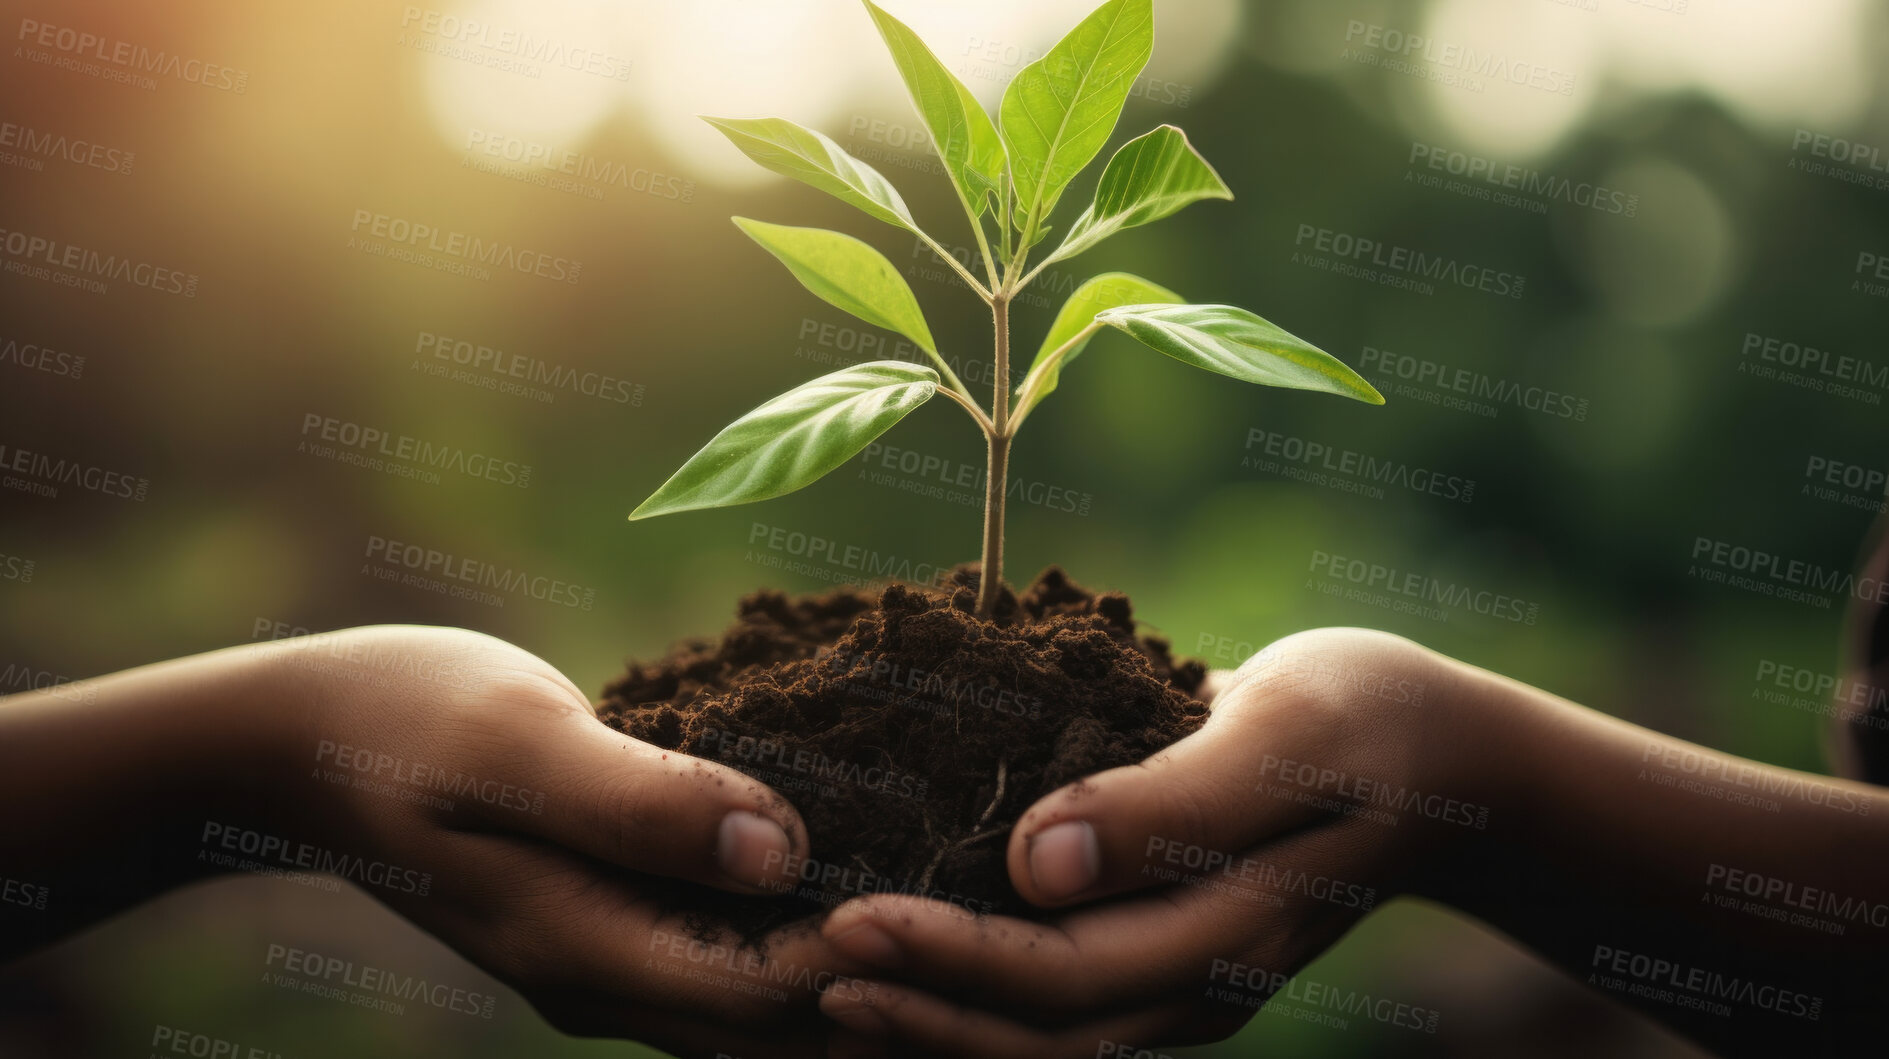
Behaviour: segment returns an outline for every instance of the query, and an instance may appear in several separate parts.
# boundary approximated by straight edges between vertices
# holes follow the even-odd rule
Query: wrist
[[[231,768],[219,793],[233,818],[290,842],[321,842],[348,828],[337,820],[351,807],[349,776],[337,751],[358,740],[348,712],[382,721],[398,716],[399,688],[371,663],[384,648],[371,630],[362,627],[255,644],[250,682],[240,698],[225,702],[225,721],[236,734],[226,752]]]
[[[1308,759],[1329,772],[1357,806],[1360,818],[1382,822],[1388,828],[1377,845],[1387,893],[1407,893],[1453,903],[1459,881],[1484,874],[1478,870],[1515,835],[1526,834],[1526,767],[1515,767],[1518,756],[1533,751],[1516,708],[1486,674],[1399,636],[1374,630],[1335,628],[1304,631],[1278,641],[1246,663],[1241,672],[1259,697],[1275,703],[1307,736]]]
[[[120,796],[146,805],[155,817],[148,822],[151,833],[164,835],[186,865],[181,874],[202,876],[237,870],[250,852],[229,841],[240,829],[276,834],[289,825],[289,810],[298,801],[286,785],[295,772],[289,736],[291,725],[307,712],[312,700],[305,680],[298,680],[289,659],[267,644],[231,648],[160,666],[150,686],[122,704],[126,716],[137,715],[138,726],[121,737],[143,748],[140,767],[127,771]]]
[[[277,800],[257,795],[279,784],[282,772],[265,706],[278,689],[273,667],[252,648],[238,648],[149,666],[9,698],[0,704],[0,791],[18,804],[53,806],[55,811],[20,813],[0,837],[0,857],[14,873],[48,889],[59,911],[39,924],[50,938],[190,880],[226,870],[204,839],[207,823]]]
[[[1478,915],[1492,902],[1505,899],[1530,870],[1533,847],[1544,831],[1540,808],[1545,786],[1553,783],[1552,752],[1556,742],[1545,730],[1545,708],[1538,691],[1427,650],[1422,684],[1426,690],[1426,737],[1413,742],[1423,766],[1417,770],[1418,782],[1453,804],[1452,825],[1431,828],[1433,838],[1417,859],[1407,891]]]
[[[294,645],[306,640],[288,640],[253,644],[231,649],[229,679],[203,702],[201,767],[211,776],[198,805],[200,827],[212,818],[253,827],[283,828],[295,826],[306,800],[295,785],[308,775],[314,759],[301,751],[306,732],[315,726],[329,696],[306,654]]]

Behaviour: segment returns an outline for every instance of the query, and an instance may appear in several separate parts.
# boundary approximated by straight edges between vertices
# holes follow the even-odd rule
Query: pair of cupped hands
[[[634,1038],[682,1055],[762,1056],[913,1054],[1050,1057],[1131,1054],[1138,1047],[1220,1040],[1243,1026],[1269,994],[1374,906],[1421,884],[1467,828],[1414,815],[1393,828],[1311,796],[1306,766],[1424,791],[1456,763],[1472,722],[1441,710],[1449,685],[1468,678],[1449,660],[1389,634],[1343,629],[1294,634],[1210,681],[1212,712],[1203,728],[1138,765],[1110,770],[1048,794],[1024,812],[1008,839],[1007,872],[1019,895],[1051,913],[1041,922],[969,913],[957,905],[897,894],[860,895],[815,921],[777,930],[760,949],[704,939],[651,893],[650,875],[755,895],[790,889],[805,858],[819,859],[794,805],[769,787],[725,765],[662,750],[598,724],[586,695],[550,665],[512,644],[464,630],[383,626],[328,634],[292,648],[302,661],[366,656],[423,659],[405,679],[364,684],[336,677],[334,665],[292,667],[334,684],[289,740],[291,758],[361,771],[366,760],[413,762],[472,777],[503,796],[455,799],[448,808],[347,785],[309,793],[286,826],[333,849],[423,869],[433,880],[425,895],[369,891],[521,993],[555,1027],[578,1035]],[[1429,696],[1422,708],[1384,690],[1386,680]],[[1459,774],[1447,784],[1474,800]]]

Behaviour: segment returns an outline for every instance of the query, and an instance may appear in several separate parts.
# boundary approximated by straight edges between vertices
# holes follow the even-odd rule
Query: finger
[[[1197,999],[1171,999],[1149,1007],[1061,1029],[1038,1029],[991,1013],[893,983],[868,982],[864,999],[831,994],[820,1002],[822,1012],[863,1038],[880,1041],[879,1055],[906,1055],[915,1047],[925,1056],[973,1056],[982,1059],[1092,1059],[1099,1055],[1134,1055],[1137,1042],[1201,1043],[1226,1038],[1245,1018],[1205,1010]],[[875,1054],[857,1049],[855,1055]]]
[[[731,934],[713,935],[638,893],[635,880],[597,869],[595,863],[565,850],[526,838],[462,833],[442,837],[444,863],[455,866],[421,908],[404,909],[474,961],[534,1001],[588,991],[654,1010],[672,1011],[711,1025],[756,1029],[787,1026],[812,1019],[821,990],[841,987],[860,966],[843,958],[811,927],[787,927],[767,937],[760,947],[744,946]]]
[[[509,825],[610,863],[651,874],[675,877],[739,892],[779,892],[796,885],[795,868],[809,852],[806,829],[793,805],[768,786],[728,767],[653,746],[617,732],[584,715],[573,714],[525,751],[524,773],[541,795],[530,812],[511,812],[502,819]]]
[[[1266,856],[1284,869],[1271,886],[1236,880],[1217,880],[1172,886],[1157,893],[1075,909],[1048,923],[968,914],[958,906],[913,897],[885,895],[856,899],[835,909],[821,929],[841,955],[877,969],[875,973],[985,1007],[1016,1012],[1027,1022],[1058,1016],[1081,1017],[1167,991],[1199,993],[1212,984],[1215,968],[1235,963],[1294,969],[1327,946],[1378,902],[1376,889],[1344,883],[1337,873],[1355,870],[1370,878],[1378,840],[1368,825],[1355,823],[1298,834],[1266,849]]]
[[[681,917],[662,917],[646,935],[626,939],[632,959],[622,960],[623,946],[611,944],[587,956],[577,947],[579,961],[589,960],[621,996],[662,996],[669,1006],[719,1025],[756,1027],[792,1025],[813,1010],[823,992],[853,993],[858,987],[856,973],[864,968],[840,955],[816,930],[788,928],[770,935],[760,947],[742,945],[732,934],[708,936]]]
[[[1198,894],[1177,894],[1171,901],[1165,895],[1075,912],[1051,924],[997,916],[971,916],[955,905],[910,896],[882,895],[848,901],[831,913],[821,930],[839,953],[877,969],[877,973],[997,1010],[1031,1013],[1032,1021],[1087,1011],[1138,991],[1130,976],[1116,971],[1132,965],[1147,988],[1181,980],[1198,962],[1185,953],[1219,940],[1225,929],[1221,917],[1209,914]],[[1084,946],[1073,936],[1079,932],[1092,943]]]
[[[1024,813],[1011,835],[1007,855],[1009,875],[1020,896],[1041,907],[1057,907],[1174,881],[1182,871],[1210,874],[1235,861],[1239,852],[1294,829],[1332,819],[1314,803],[1294,797],[1268,797],[1265,774],[1301,760],[1332,761],[1337,756],[1317,750],[1336,725],[1318,725],[1318,711],[1285,709],[1255,692],[1260,682],[1244,678],[1221,692],[1203,727],[1141,763],[1098,773],[1049,794]]]

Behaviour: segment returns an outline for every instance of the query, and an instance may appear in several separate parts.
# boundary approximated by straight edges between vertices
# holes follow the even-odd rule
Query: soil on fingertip
[[[1200,662],[1174,660],[1165,639],[1137,634],[1128,598],[1118,593],[1090,593],[1050,566],[1019,597],[1005,587],[990,621],[973,615],[978,578],[975,565],[955,569],[941,590],[896,585],[795,597],[767,589],[741,600],[736,621],[718,640],[683,641],[656,662],[634,664],[607,688],[597,714],[608,726],[647,742],[735,768],[777,789],[796,806],[809,832],[812,853],[794,868],[799,884],[777,896],[748,897],[677,885],[664,886],[660,898],[706,939],[730,929],[749,945],[778,927],[819,914],[853,897],[882,892],[923,894],[979,913],[1036,916],[1010,885],[1004,860],[1009,832],[1023,811],[1044,795],[1089,774],[1140,761],[1200,727],[1208,712],[1197,696],[1206,674]]]

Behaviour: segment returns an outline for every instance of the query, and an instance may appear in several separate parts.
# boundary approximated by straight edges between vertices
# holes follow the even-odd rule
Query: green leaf
[[[1043,366],[1058,349],[1091,327],[1098,313],[1124,305],[1158,302],[1183,303],[1183,298],[1174,292],[1135,275],[1123,272],[1110,272],[1093,277],[1074,290],[1059,311],[1031,365],[1031,375]],[[1044,377],[1036,389],[1035,403],[1054,390],[1058,384],[1060,371],[1086,347],[1088,339],[1083,338],[1054,363],[1043,369]]]
[[[865,321],[902,334],[928,352],[937,353],[934,341],[911,289],[895,267],[883,255],[859,239],[830,230],[776,225],[735,216],[733,221],[754,240],[780,260],[807,289],[825,301]]]
[[[1211,166],[1195,151],[1182,129],[1164,125],[1122,146],[1107,164],[1099,181],[1093,204],[1077,219],[1061,246],[1046,260],[1051,261],[1073,257],[1119,231],[1164,218],[1203,198],[1232,199],[1232,193]]]
[[[1326,392],[1377,405],[1385,403],[1381,394],[1357,373],[1337,359],[1246,310],[1226,305],[1127,305],[1103,311],[1096,321],[1123,331],[1157,351],[1189,364],[1251,383]]]
[[[991,119],[965,85],[945,67],[914,32],[870,1],[864,2],[900,72],[914,106],[925,125],[949,176],[975,221],[982,215],[988,197],[1000,187],[1006,161],[1004,146]]]
[[[803,488],[840,466],[936,392],[940,377],[931,368],[899,361],[875,361],[828,374],[775,397],[724,428],[628,517],[633,520],[689,510],[728,506],[772,498]]]
[[[743,153],[766,168],[822,190],[876,218],[917,233],[918,229],[899,193],[877,170],[853,157],[827,136],[784,119],[723,119],[704,116],[704,120],[724,133]]]
[[[1151,0],[1109,0],[1089,15],[1043,57],[1023,68],[1007,87],[1000,108],[1000,131],[1009,156],[1016,195],[1017,227],[1033,237],[1072,178],[1095,157],[1112,132],[1134,81],[1152,53],[1153,27]]]

